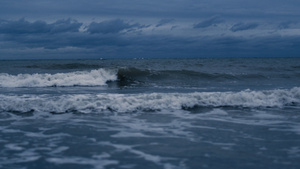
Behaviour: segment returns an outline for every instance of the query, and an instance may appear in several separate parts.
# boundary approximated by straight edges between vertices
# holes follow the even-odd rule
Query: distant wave
[[[112,81],[117,79],[116,72],[112,70],[100,69],[95,70],[87,71],[79,71],[66,73],[46,74],[48,73],[42,74],[37,73],[35,74],[24,74],[12,75],[5,73],[0,74],[0,87],[42,87],[65,86],[96,86],[105,85],[107,81]]]
[[[82,112],[84,113],[108,111],[126,112],[145,111],[175,110],[181,109],[188,110],[197,107],[221,107],[226,106],[255,108],[262,107],[270,107],[299,106],[300,102],[300,87],[297,87],[287,90],[280,89],[276,90],[254,91],[248,90],[237,92],[206,92],[184,93],[151,93],[129,94],[84,94],[52,95],[0,95],[0,111],[15,112],[31,112],[35,111],[40,112],[52,112],[56,113],[75,112]]]
[[[96,64],[92,64],[76,63],[69,63],[65,64],[35,64],[24,66],[25,68],[40,69],[49,69],[54,70],[59,69],[57,70],[66,69],[96,69],[100,68],[100,66]]]
[[[260,74],[234,74],[218,73],[214,73],[200,72],[188,70],[152,70],[132,68],[123,68],[118,70],[118,76],[120,79],[139,82],[152,81],[171,81],[175,79],[179,79],[183,81],[189,80],[196,81],[222,81],[243,80],[258,80],[267,79],[269,78],[265,76]]]

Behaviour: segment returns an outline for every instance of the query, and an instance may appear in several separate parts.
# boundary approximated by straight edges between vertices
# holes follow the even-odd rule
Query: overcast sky
[[[70,0],[0,0],[0,59],[63,58],[114,58],[131,57],[135,58],[160,57],[243,57],[247,56],[260,57],[300,57],[300,0],[190,0]]]

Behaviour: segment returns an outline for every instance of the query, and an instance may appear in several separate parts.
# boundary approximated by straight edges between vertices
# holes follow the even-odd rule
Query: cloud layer
[[[132,24],[127,23],[124,21],[120,19],[115,19],[113,20],[104,21],[99,23],[95,22],[92,22],[88,27],[87,31],[90,33],[98,33],[107,34],[112,33],[112,34],[116,33],[120,33],[122,31],[128,31],[136,29],[140,29],[147,26],[139,24],[138,23]]]
[[[22,19],[15,21],[4,20],[0,20],[0,34],[13,34],[11,35],[18,34],[30,34],[51,33],[72,32],[78,32],[80,27],[81,27],[82,23],[78,23],[76,20],[66,19],[58,20],[54,23],[48,24],[44,21],[38,21],[32,22],[26,21],[23,17]]]
[[[91,0],[87,1],[73,0],[55,0],[51,1],[35,0],[28,2],[18,0],[18,4],[8,0],[1,2],[0,11],[0,59],[21,58],[54,58],[71,58],[75,56],[79,58],[112,57],[208,57],[213,56],[217,57],[244,56],[298,56],[299,50],[300,24],[298,20],[300,13],[297,7],[300,1],[289,0],[285,1],[285,8],[282,8],[282,1],[272,0],[249,1],[242,4],[237,0],[229,0],[225,2],[220,0],[208,1],[181,0],[177,1],[166,0],[162,1],[146,1],[130,0],[126,3],[120,0],[102,1]]]
[[[241,23],[237,23],[232,26],[230,30],[234,32],[241,31],[249,30],[254,29],[259,26],[257,23],[245,23],[239,22]]]
[[[219,16],[216,16],[212,17],[201,22],[194,25],[194,28],[206,28],[211,26],[215,26],[223,21]]]

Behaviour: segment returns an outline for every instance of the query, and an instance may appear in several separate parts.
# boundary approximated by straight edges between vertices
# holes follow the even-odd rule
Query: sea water
[[[300,58],[200,58],[196,59],[118,59],[96,60],[30,60],[0,61],[0,168],[17,169],[65,168],[126,169],[183,169],[218,168],[293,169],[300,168]]]

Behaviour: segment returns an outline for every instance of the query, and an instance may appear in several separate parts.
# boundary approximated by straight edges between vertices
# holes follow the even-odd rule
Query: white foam
[[[119,163],[119,162],[115,160],[112,160],[106,159],[111,156],[105,153],[104,154],[96,155],[93,156],[93,158],[75,157],[55,157],[47,158],[46,161],[51,163],[58,164],[71,164],[88,165],[93,166],[93,168],[98,169],[103,169],[107,167],[105,166],[111,165],[115,165]]]
[[[153,111],[160,110],[178,110],[184,108],[192,108],[195,106],[211,106],[215,107],[224,106],[259,107],[281,107],[293,105],[299,106],[300,100],[300,89],[299,87],[288,90],[249,91],[251,90],[236,92],[206,92],[184,93],[150,93],[128,94],[108,94],[104,93],[100,94],[73,94],[53,96],[54,95],[0,95],[0,111],[14,111],[27,112],[32,110],[44,112],[60,112],[77,111],[89,113],[90,112],[97,112],[105,110],[109,110],[121,112],[129,112],[142,110],[145,111],[149,110]]]
[[[116,134],[110,136],[112,137],[119,138],[136,137],[140,137],[138,138],[145,137],[149,137],[149,136],[142,133],[138,133],[136,132],[134,133],[122,131]]]
[[[114,144],[113,144],[109,142],[100,142],[101,144],[115,147],[118,151],[128,151],[141,157],[148,161],[150,161],[156,164],[160,164],[162,160],[162,157],[155,155],[148,154],[138,150],[135,150],[133,146],[126,145]]]
[[[99,70],[83,71],[79,71],[66,73],[48,74],[37,74],[39,73],[33,74],[24,74],[12,75],[4,73],[0,74],[0,87],[38,87],[61,86],[94,86],[105,85],[106,82],[110,80],[117,80],[116,71],[103,69],[97,69]]]
[[[295,158],[299,158],[300,156],[300,147],[292,147],[286,151],[288,152],[288,153],[290,157]]]
[[[9,143],[11,144],[7,144],[6,143],[5,148],[7,148],[11,150],[18,151],[20,151],[24,149],[23,147],[19,146],[16,144]]]
[[[179,161],[175,158],[169,158],[163,157],[156,155],[149,154],[144,152],[140,150],[136,150],[135,147],[135,146],[126,145],[116,144],[109,142],[98,142],[103,145],[108,146],[114,147],[117,151],[124,152],[129,152],[133,154],[134,154],[140,158],[142,158],[147,161],[150,162],[151,162],[159,166],[161,166],[165,169],[176,169],[178,168],[183,169],[187,168],[184,163],[183,164],[181,161],[180,166],[175,166],[167,162],[173,160]]]

